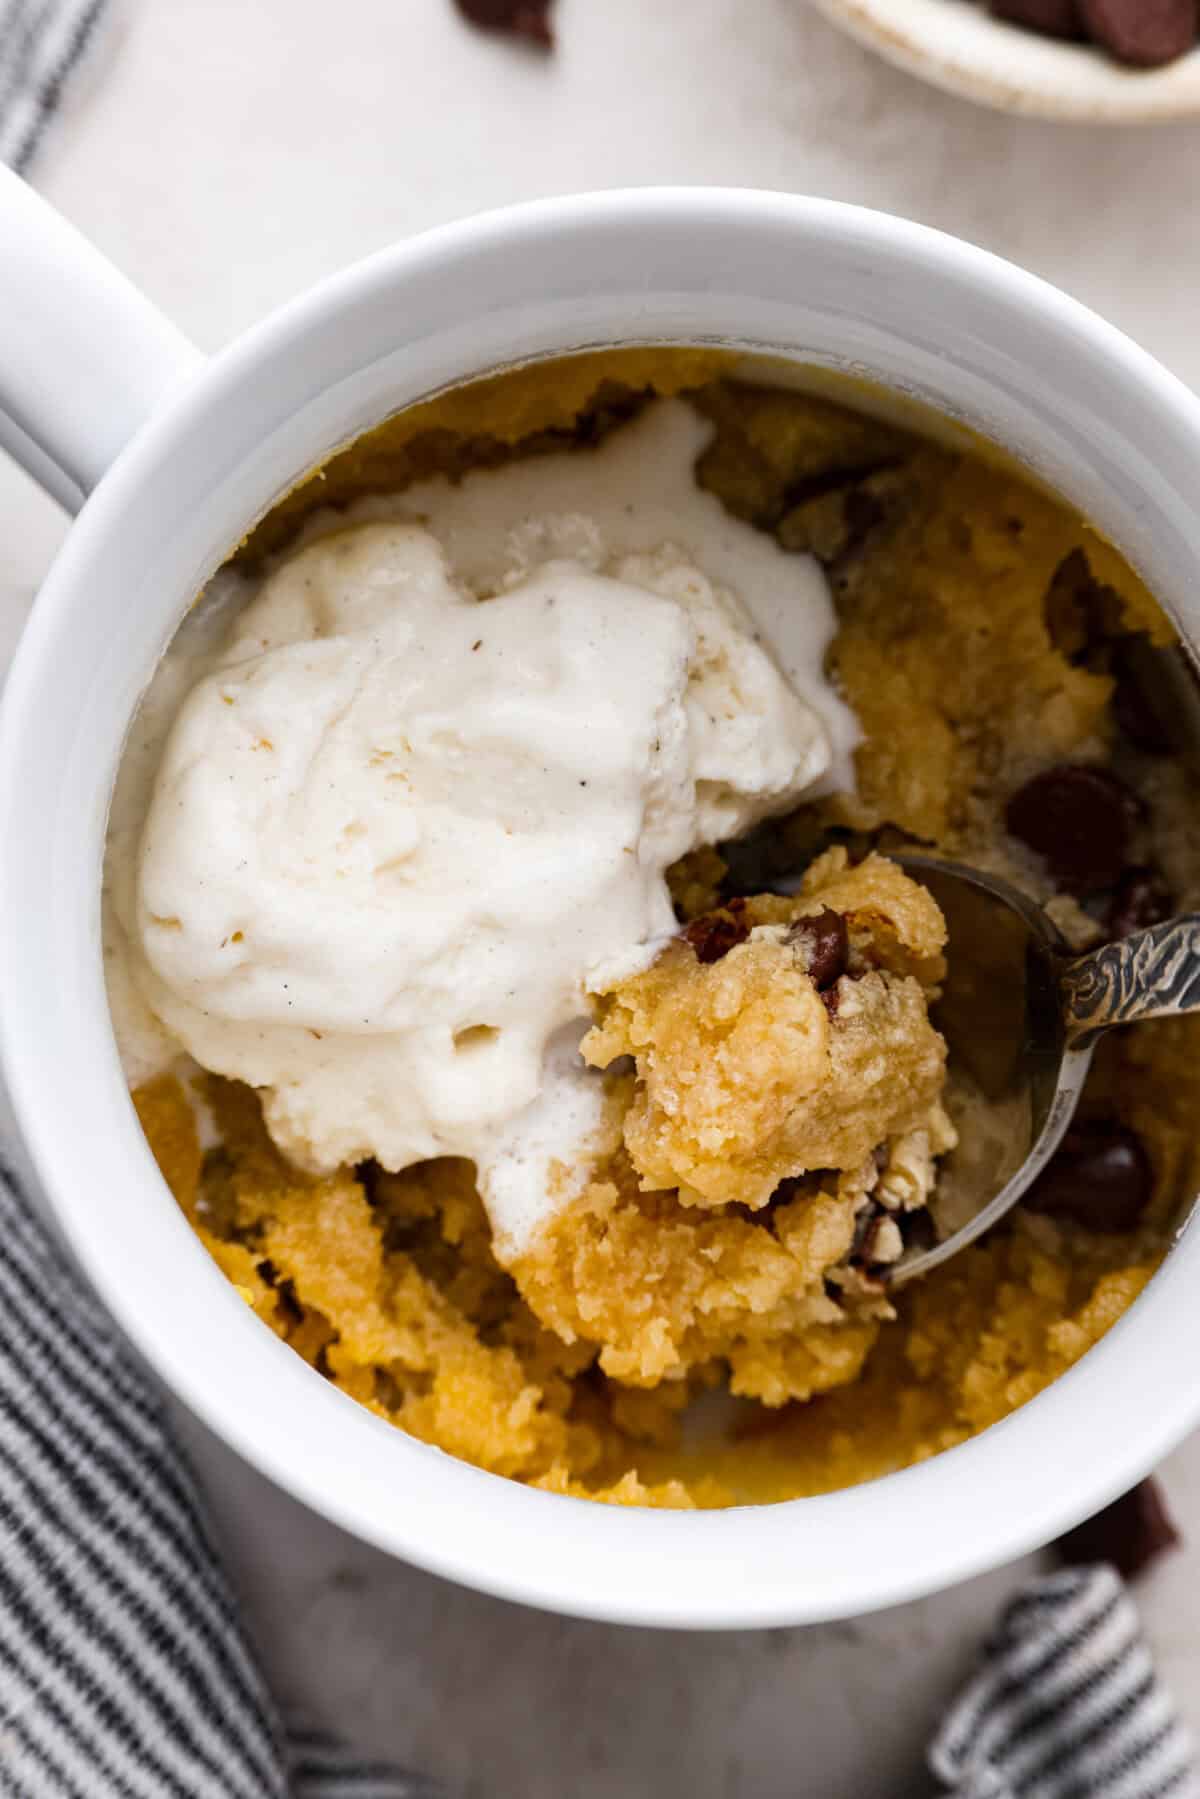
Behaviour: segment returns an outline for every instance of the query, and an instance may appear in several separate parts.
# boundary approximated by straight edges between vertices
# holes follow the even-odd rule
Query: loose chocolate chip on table
[[[1066,1219],[1098,1233],[1128,1231],[1137,1225],[1149,1202],[1153,1188],[1153,1172],[1144,1147],[1135,1132],[1111,1118],[1077,1119],[1067,1132],[1058,1151],[1025,1196],[1024,1203],[1032,1211]]]
[[[1182,1539],[1167,1509],[1159,1483],[1152,1478],[1143,1481],[1117,1500],[1058,1539],[1053,1547],[1059,1558],[1070,1567],[1104,1561],[1113,1564],[1124,1578],[1133,1580],[1165,1552],[1178,1545]]]
[[[546,48],[552,48],[554,39],[549,19],[551,0],[455,0],[458,10],[472,25],[527,39]]]
[[[1200,28],[1200,11],[1196,0],[1079,0],[1080,13],[1088,34],[1120,60],[1135,66],[1150,67],[1162,65],[1184,54],[1195,44]]]
[[[1133,866],[1124,871],[1113,893],[1106,915],[1106,926],[1110,939],[1120,939],[1135,931],[1164,921],[1171,916],[1175,908],[1172,894],[1158,870],[1148,866]]]
[[[990,10],[995,17],[1062,39],[1078,39],[1084,35],[1077,0],[991,0]]]
[[[787,942],[800,948],[810,978],[819,991],[830,988],[845,971],[849,947],[845,918],[827,906],[820,913],[795,920],[787,934]]]
[[[693,948],[699,961],[704,964],[715,963],[749,936],[750,925],[740,916],[731,916],[729,910],[702,915],[690,923],[681,935]],[[739,914],[744,905],[737,908]]]
[[[1079,895],[1115,885],[1126,865],[1129,836],[1139,817],[1139,803],[1129,788],[1109,771],[1088,765],[1062,764],[1035,777],[1016,792],[1007,804],[1006,821],[1009,833],[1044,858],[1056,883]]]

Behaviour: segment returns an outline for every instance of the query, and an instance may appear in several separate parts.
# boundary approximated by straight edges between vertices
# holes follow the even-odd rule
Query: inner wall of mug
[[[587,350],[660,345],[704,346],[822,367],[886,389],[982,434],[1069,501],[1119,546],[1187,636],[1200,636],[1200,601],[1195,592],[1196,518],[1190,495],[1195,443],[1149,421],[1155,385],[1184,390],[1118,334],[1033,278],[949,238],[846,208],[773,196],[705,194],[615,195],[528,208],[443,231],[349,272],[249,335],[215,365],[234,438],[223,462],[195,445],[206,504],[195,528],[175,535],[172,577],[146,596],[159,627],[141,679],[195,591],[273,503],[335,451],[397,411],[452,387],[526,363]],[[179,586],[179,558],[191,561],[183,593]]]
[[[0,757],[0,825],[24,851],[6,874],[0,930],[6,1056],[20,1115],[66,1236],[111,1309],[158,1371],[211,1426],[282,1484],[353,1531],[435,1570],[509,1596],[593,1616],[712,1626],[828,1618],[911,1597],[1016,1553],[1101,1504],[1172,1445],[1200,1408],[1178,1374],[1200,1351],[1200,1317],[1177,1299],[1196,1233],[1106,1340],[1022,1412],[935,1461],[863,1488],[746,1513],[628,1515],[515,1487],[406,1439],[332,1391],[248,1314],[167,1198],[128,1100],[109,1024],[99,950],[99,881],[108,796],[126,728],[154,664],[191,599],[258,516],[338,447],[408,404],[469,378],[576,350],[652,344],[700,344],[823,366],[890,387],[996,440],[1115,540],[1185,630],[1197,626],[1192,484],[1200,459],[1200,409],[1188,393],[1122,337],[1038,282],[948,238],[825,203],[699,192],[550,203],[435,233],[351,271],[267,322],[216,360],[203,384],[144,432],[89,504],[47,586],[9,684]],[[447,1521],[471,1517],[471,1540],[447,1543]],[[1142,1399],[1152,1364],[1160,1364],[1154,1409]]]

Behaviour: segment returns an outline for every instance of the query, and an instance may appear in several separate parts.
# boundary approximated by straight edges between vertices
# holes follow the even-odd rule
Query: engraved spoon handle
[[[1074,1050],[1088,1046],[1106,1029],[1147,1019],[1200,1011],[1200,913],[1192,913],[1140,930],[1067,963],[1060,973],[1059,988],[1067,1045]]]

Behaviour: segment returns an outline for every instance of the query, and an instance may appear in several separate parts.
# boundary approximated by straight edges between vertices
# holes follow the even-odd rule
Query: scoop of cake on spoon
[[[966,866],[907,851],[894,859],[930,890],[946,918],[948,973],[934,1017],[948,1044],[951,1079],[970,1096],[971,1119],[939,1182],[938,1220],[942,1238],[931,1247],[910,1249],[887,1272],[889,1285],[898,1285],[945,1262],[1001,1219],[1043,1173],[1072,1122],[1095,1044],[1106,1029],[1200,1010],[1200,914],[1183,915],[1133,932],[1082,955],[1072,952],[1046,913],[1009,882]]]

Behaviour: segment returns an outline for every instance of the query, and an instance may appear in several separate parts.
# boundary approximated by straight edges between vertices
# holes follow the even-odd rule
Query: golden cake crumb
[[[202,1165],[202,1154],[194,1110],[181,1083],[173,1075],[162,1075],[141,1085],[133,1092],[132,1099],[140,1123],[163,1177],[181,1208],[193,1224],[196,1219],[196,1200]]]
[[[847,1258],[862,1190],[856,1179],[806,1184],[775,1206],[762,1224],[732,1208],[713,1215],[681,1206],[673,1193],[641,1193],[628,1169],[624,1179],[596,1180],[579,1200],[552,1220],[511,1270],[520,1291],[538,1317],[566,1342],[587,1342],[598,1349],[598,1367],[616,1381],[651,1386],[701,1371],[715,1360],[728,1363],[731,1388],[776,1405],[855,1377],[889,1306],[877,1292],[852,1307],[824,1290],[824,1275]]]
[[[620,983],[603,997],[600,1023],[585,1038],[581,1052],[592,1065],[605,1068],[622,1056],[634,1057],[639,1084],[624,1124],[625,1144],[645,1189],[675,1189],[682,1205],[765,1205],[783,1179],[817,1170],[851,1170],[888,1139],[921,1123],[938,1099],[944,1079],[945,1046],[927,1018],[930,992],[943,971],[944,924],[929,893],[877,854],[851,869],[844,850],[833,849],[811,867],[795,900],[765,894],[746,901],[738,916],[747,936],[718,960],[704,963],[686,940],[670,945],[647,971]],[[835,983],[828,1006],[806,969],[802,941],[793,927],[828,909],[846,921],[850,972]]]

